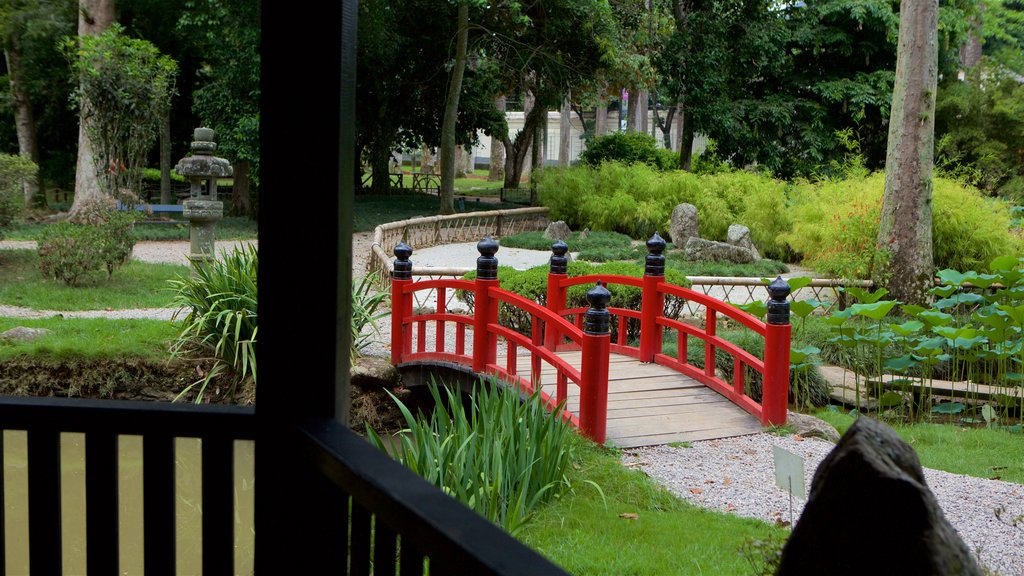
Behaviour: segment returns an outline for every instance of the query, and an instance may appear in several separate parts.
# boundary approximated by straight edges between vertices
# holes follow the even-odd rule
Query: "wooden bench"
[[[179,204],[148,204],[126,205],[119,201],[117,206],[118,210],[125,211],[132,210],[150,213],[154,215],[161,214],[166,214],[183,213],[183,205]],[[143,219],[141,223],[172,224],[176,224],[183,223],[183,220],[163,219]]]

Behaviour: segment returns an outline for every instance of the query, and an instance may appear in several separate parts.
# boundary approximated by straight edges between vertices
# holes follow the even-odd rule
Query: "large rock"
[[[673,243],[676,248],[681,248],[685,246],[689,238],[699,238],[698,217],[697,208],[691,204],[684,203],[678,205],[674,208],[670,218],[669,231],[670,236]]]
[[[544,237],[548,239],[566,241],[571,237],[572,232],[568,225],[563,221],[550,222],[544,233]]]
[[[754,256],[750,251],[727,243],[706,240],[691,237],[685,244],[684,259],[691,261],[727,261],[737,263],[749,263],[754,261]]]
[[[40,337],[53,333],[51,330],[43,328],[34,328],[18,326],[0,333],[0,341],[5,342],[19,342],[24,343],[33,341]]]
[[[366,356],[359,356],[351,367],[350,374],[351,384],[365,388],[375,388],[395,386],[401,382],[401,375],[395,366],[391,363],[389,358]]]
[[[829,575],[840,576],[884,573],[905,576],[931,576],[946,575],[981,576],[982,572],[967,546],[945,518],[936,499],[928,488],[916,453],[889,427],[867,417],[860,417],[848,430],[834,449],[822,462],[815,473],[809,498],[800,519],[783,549],[777,576]],[[856,543],[867,547],[852,553],[844,548]]]
[[[824,439],[832,443],[837,443],[841,437],[835,427],[823,420],[813,416],[790,411],[787,411],[787,424],[794,428],[794,433],[803,437],[812,437]]]
[[[727,243],[747,250],[751,253],[755,261],[761,260],[761,256],[751,238],[749,228],[743,225],[737,224],[733,224],[729,226],[727,233]]]

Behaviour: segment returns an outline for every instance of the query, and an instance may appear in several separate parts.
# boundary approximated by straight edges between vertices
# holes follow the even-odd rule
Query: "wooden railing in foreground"
[[[568,576],[565,572],[476,513],[451,498],[336,421],[323,419],[307,422],[300,426],[302,459],[311,465],[311,484],[317,506],[307,512],[311,515],[323,515],[336,532],[319,537],[336,545],[317,548],[324,558],[317,561],[318,573],[385,576],[429,574],[433,576],[461,575],[506,576],[525,574],[544,576]],[[349,542],[346,557],[344,542]]]
[[[83,433],[85,449],[86,568],[89,574],[119,574],[119,439],[125,436],[142,436],[143,525],[129,528],[144,531],[143,560],[146,575],[176,574],[175,438],[201,438],[202,516],[202,569],[204,574],[233,574],[235,547],[235,507],[234,478],[232,466],[236,440],[255,440],[254,412],[251,408],[128,401],[5,397],[0,398],[0,421],[3,431],[25,431],[27,436],[28,514],[28,563],[32,574],[62,574],[61,433]],[[0,553],[10,549],[9,534],[4,534],[6,545],[0,545]],[[6,565],[0,557],[0,570]],[[4,461],[0,450],[0,469]]]
[[[547,225],[548,208],[540,207],[506,210],[484,211],[444,216],[421,217],[379,225],[375,229],[367,273],[378,279],[381,288],[385,288],[392,268],[391,260],[393,251],[400,242],[421,248],[444,244],[475,241],[487,235],[498,237],[528,231],[544,230]],[[460,276],[472,269],[436,269],[426,268],[414,272],[419,275],[439,276],[443,275]]]
[[[62,465],[62,433],[84,433],[86,569],[89,574],[121,574],[120,529],[143,534],[143,549],[131,553],[142,558],[146,575],[174,575],[177,571],[176,475],[183,474],[176,462],[175,439],[201,439],[201,470],[183,481],[201,481],[201,502],[192,503],[201,509],[201,565],[203,574],[234,574],[236,514],[234,455],[236,442],[257,440],[256,414],[252,408],[129,401],[0,397],[2,431],[25,431],[27,448],[28,568],[34,576],[67,573],[62,551],[62,521],[68,521],[60,498],[67,464]],[[514,574],[565,575],[563,571],[479,515],[455,501],[334,420],[320,419],[304,422],[295,431],[301,454],[297,468],[280,472],[298,476],[308,494],[280,494],[305,509],[302,514],[313,525],[330,527],[329,533],[312,535],[325,545],[315,547],[316,563],[322,574],[380,575],[467,574],[510,576]],[[120,527],[119,440],[127,435],[142,437],[143,526]],[[6,531],[0,541],[0,573],[6,573],[6,554],[17,548]],[[0,487],[0,511],[13,504],[10,487]],[[0,449],[0,470],[4,469],[4,452]]]

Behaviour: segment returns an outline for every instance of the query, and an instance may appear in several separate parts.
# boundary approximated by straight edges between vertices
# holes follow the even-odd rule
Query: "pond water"
[[[175,442],[176,542],[176,572],[180,575],[201,575],[202,515],[201,439],[179,437]],[[86,574],[85,486],[84,461],[85,436],[78,433],[61,433],[61,482],[63,575]],[[28,574],[27,434],[21,431],[4,431],[3,436],[4,464],[4,517],[6,574]],[[143,528],[142,436],[120,436],[119,441],[118,480],[120,575],[143,575]],[[253,574],[254,525],[254,442],[237,440],[234,447],[235,541],[235,574],[248,575]]]

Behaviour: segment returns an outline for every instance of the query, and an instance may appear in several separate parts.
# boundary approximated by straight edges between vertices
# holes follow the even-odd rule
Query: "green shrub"
[[[499,286],[504,289],[546,306],[548,266],[539,266],[523,271],[508,267],[499,267]],[[644,266],[627,262],[614,262],[599,264],[575,261],[568,264],[567,275],[573,277],[593,274],[620,275],[638,278],[643,276]],[[609,306],[640,311],[642,293],[640,288],[613,284],[609,289],[612,295]],[[531,334],[531,315],[513,306],[502,304],[499,309],[499,322],[525,335]],[[566,309],[587,308],[586,293],[593,285],[577,285],[569,288],[566,298]],[[683,312],[685,301],[670,295],[665,299],[664,316],[676,318]],[[689,287],[690,283],[683,274],[675,270],[666,269],[666,281],[672,284]],[[627,323],[627,339],[639,338],[639,322],[631,318]],[[472,292],[459,291],[456,296],[472,310],[474,297]],[[612,339],[617,338],[618,330],[617,322],[611,322]],[[475,271],[463,276],[468,279],[476,279]]]
[[[866,177],[812,184],[806,183],[796,186],[791,197],[792,230],[781,237],[795,251],[803,254],[805,263],[821,272],[841,277],[864,278],[870,277],[884,189],[884,174],[878,173]],[[977,190],[944,178],[935,178],[933,185],[933,250],[936,269],[952,268],[958,270],[982,269],[993,259],[1001,255],[1020,255],[1024,250],[1024,243],[1010,232],[1011,208],[1005,201],[983,197]]]
[[[594,138],[580,155],[580,161],[588,166],[597,167],[606,162],[615,161],[626,164],[643,163],[660,170],[670,170],[678,167],[678,156],[670,150],[666,151],[658,148],[656,139],[651,135],[640,132],[616,132]]]
[[[134,224],[138,216],[133,212],[123,212],[110,209],[107,202],[100,201],[86,204],[76,221],[59,223],[43,229],[38,238],[38,252],[40,264],[40,271],[43,276],[61,281],[75,287],[87,274],[101,269],[106,270],[108,279],[114,271],[129,261],[135,243]]]
[[[398,436],[399,441],[391,448],[368,426],[367,435],[379,449],[391,452],[395,459],[448,494],[514,535],[538,506],[568,487],[566,476],[572,457],[572,430],[563,419],[548,412],[538,392],[521,401],[519,393],[491,390],[483,381],[474,387],[467,411],[457,390],[446,387],[443,398],[436,381],[432,380],[428,387],[434,400],[433,412],[427,417],[421,412],[414,416],[403,403],[393,396],[409,427]]]
[[[681,171],[659,172],[643,164],[626,165],[609,161],[598,167],[547,168],[537,173],[537,185],[540,202],[550,208],[550,218],[566,221],[572,228],[619,232],[640,239],[647,239],[656,231],[671,239],[667,233],[671,213],[677,204],[690,203],[698,208],[701,237],[724,241],[730,224],[739,223],[749,227],[755,244],[766,257],[780,259],[788,257],[788,247],[777,239],[779,235],[789,230],[790,221],[785,206],[788,185],[765,176],[743,172],[730,172],[702,175]]]
[[[0,154],[0,239],[3,239],[4,230],[10,228],[24,205],[22,182],[35,176],[37,169],[36,165],[26,158],[16,155]]]
[[[193,268],[194,273],[189,277],[170,281],[171,287],[175,292],[173,305],[186,312],[181,332],[172,347],[172,355],[212,358],[216,362],[209,373],[183,390],[179,398],[198,386],[195,402],[202,403],[210,383],[216,381],[229,399],[234,401],[240,387],[243,393],[242,401],[247,403],[253,398],[257,376],[256,340],[257,336],[257,289],[258,253],[250,244],[224,255],[221,259]]]

